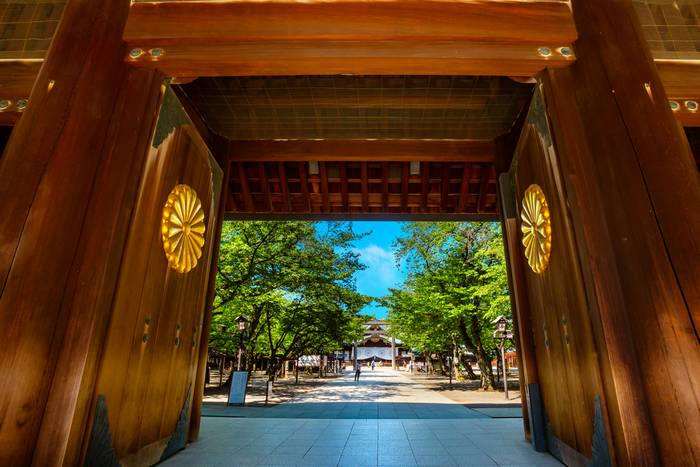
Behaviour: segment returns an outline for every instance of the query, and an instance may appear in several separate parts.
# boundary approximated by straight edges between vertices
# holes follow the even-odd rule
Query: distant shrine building
[[[379,364],[390,364],[394,367],[402,364],[404,359],[410,359],[407,349],[404,349],[400,340],[388,335],[390,323],[383,320],[372,320],[364,323],[365,331],[362,340],[346,345],[345,352],[346,359],[354,363],[355,357],[362,362],[367,363],[373,360]]]

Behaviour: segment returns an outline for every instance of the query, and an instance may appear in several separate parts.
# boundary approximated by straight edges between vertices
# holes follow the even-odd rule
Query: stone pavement
[[[313,393],[303,395],[293,401],[272,407],[207,407],[198,441],[161,465],[168,466],[407,466],[458,466],[496,465],[549,466],[561,464],[549,455],[535,452],[523,438],[521,418],[493,418],[455,403],[437,392],[428,389],[391,370],[363,371],[360,383],[355,383],[350,374],[331,381]]]

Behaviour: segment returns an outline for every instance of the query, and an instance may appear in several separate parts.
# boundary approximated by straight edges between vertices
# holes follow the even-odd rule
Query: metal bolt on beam
[[[130,50],[129,54],[129,58],[133,59],[137,59],[141,57],[142,56],[144,52],[143,49],[139,48],[134,48]]]

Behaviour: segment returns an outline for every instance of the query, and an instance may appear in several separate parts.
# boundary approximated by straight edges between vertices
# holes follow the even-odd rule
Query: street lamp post
[[[241,371],[242,361],[243,343],[243,339],[245,331],[247,327],[248,321],[246,317],[241,315],[234,320],[238,323],[239,335],[240,339],[238,353],[237,367],[237,371]]]
[[[507,369],[505,355],[506,341],[513,338],[513,333],[507,329],[508,321],[504,316],[498,316],[493,322],[496,326],[493,337],[500,340],[499,348],[500,348],[502,362],[504,390],[505,398],[509,399],[507,374]]]

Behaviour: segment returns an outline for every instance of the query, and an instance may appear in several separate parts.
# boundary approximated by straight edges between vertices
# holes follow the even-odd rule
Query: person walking
[[[355,374],[354,381],[359,381],[359,379],[361,371],[361,362],[358,360],[356,360],[355,365]]]
[[[374,371],[375,369],[376,364],[375,360],[372,360],[371,365],[371,370]]]

